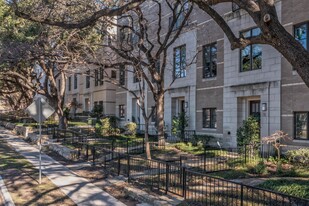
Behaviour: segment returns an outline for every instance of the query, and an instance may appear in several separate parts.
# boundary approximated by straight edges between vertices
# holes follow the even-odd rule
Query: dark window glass
[[[99,80],[98,81],[100,85],[103,85],[104,79],[104,70],[105,69],[101,68],[99,70]]]
[[[185,0],[180,2],[176,9],[176,13],[175,14],[177,19],[175,19],[175,23],[173,27],[173,30],[175,30],[179,28],[182,24],[189,9],[189,7],[188,0]],[[169,19],[169,25],[172,26],[172,22],[174,19],[174,18],[172,15]],[[186,26],[188,22],[185,22],[185,24]]]
[[[216,108],[204,108],[203,111],[203,128],[217,128],[216,112]]]
[[[111,78],[116,79],[117,77],[116,71],[114,70],[112,70],[111,73]]]
[[[86,82],[86,88],[89,88],[90,86],[90,71],[87,71]]]
[[[151,119],[152,122],[156,122],[157,121],[157,117],[156,110],[155,106],[152,106],[151,109],[155,111],[153,113]]]
[[[77,89],[77,74],[74,74],[74,89]]]
[[[119,81],[120,85],[125,85],[125,68],[123,65],[121,68],[120,66],[119,73]]]
[[[60,92],[61,88],[61,82],[59,78],[58,80],[58,89]]]
[[[262,50],[261,45],[257,44],[252,44],[254,45],[250,45],[241,50],[241,60],[240,64],[241,66],[240,70],[241,72],[254,70],[261,69],[262,67]],[[261,30],[259,28],[255,28],[250,30],[242,32],[241,34],[244,38],[248,38],[258,36],[261,34]]]
[[[137,72],[137,70],[135,70],[133,76],[134,74],[133,79],[133,83],[136,83],[140,81],[140,78]]]
[[[97,68],[94,72],[94,78],[95,86],[98,86],[99,80],[98,76],[98,72]]]
[[[208,78],[215,77],[217,74],[217,44],[215,43],[213,44],[211,44],[204,47],[203,52],[203,58],[204,62],[203,69],[203,78]]]
[[[305,49],[307,49],[307,46],[308,42],[307,44],[308,30],[308,24],[306,23],[301,25],[295,26],[294,33],[295,39],[302,44]]]
[[[181,78],[186,77],[186,46],[184,45],[179,47],[178,47],[174,49],[174,78]]]
[[[68,91],[71,91],[71,75],[68,79]]]
[[[125,116],[125,114],[124,105],[119,105],[119,116],[120,118],[124,118]]]
[[[295,139],[306,140],[308,140],[309,139],[308,134],[308,112],[298,112],[294,114],[294,123]]]

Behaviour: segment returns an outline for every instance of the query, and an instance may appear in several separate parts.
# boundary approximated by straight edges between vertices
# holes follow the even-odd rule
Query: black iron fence
[[[309,206],[309,200],[295,197],[280,193],[227,180],[213,177],[199,172],[193,171],[189,168],[172,163],[155,160],[149,160],[142,158],[129,155],[119,154],[114,154],[116,158],[110,161],[104,161],[103,165],[107,169],[119,175],[123,175],[127,177],[129,182],[140,185],[159,192],[175,194],[184,197],[186,205],[241,205],[272,205],[283,206],[288,205]]]

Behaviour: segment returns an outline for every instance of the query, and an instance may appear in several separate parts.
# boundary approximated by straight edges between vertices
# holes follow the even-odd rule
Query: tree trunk
[[[68,124],[67,118],[66,117],[63,112],[63,110],[58,108],[57,114],[58,116],[59,121],[59,125],[58,128],[61,129],[66,129]]]
[[[158,131],[158,142],[159,146],[164,146],[165,144],[164,127],[164,94],[163,92],[159,94],[158,95],[157,101],[156,103],[157,107],[157,111]]]
[[[147,159],[151,159],[151,153],[149,141],[149,118],[144,118],[145,122],[145,134],[144,138],[145,142],[146,152]]]

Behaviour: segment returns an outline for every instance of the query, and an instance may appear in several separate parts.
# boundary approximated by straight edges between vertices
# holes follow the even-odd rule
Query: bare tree
[[[252,44],[267,44],[272,46],[282,54],[291,64],[296,70],[307,86],[309,86],[309,52],[288,32],[285,29],[279,21],[275,5],[276,0],[188,0],[195,4],[206,13],[211,16],[214,20],[222,29],[231,43],[231,49],[242,48]],[[18,16],[35,21],[67,28],[82,28],[93,24],[93,22],[107,16],[116,16],[124,13],[147,1],[143,0],[138,1],[138,0],[126,2],[127,1],[114,1],[115,3],[108,2],[98,10],[91,10],[80,18],[67,18],[72,17],[77,14],[73,12],[67,16],[63,15],[67,19],[59,18],[59,16],[65,12],[70,12],[70,7],[55,15],[55,4],[60,3],[57,1],[52,5],[40,3],[32,0],[32,7],[29,11],[30,6],[26,7],[24,5],[30,0],[24,0],[22,1],[12,1],[13,8]],[[255,23],[261,30],[262,34],[260,36],[251,38],[237,37],[222,16],[215,10],[213,6],[223,3],[235,3],[249,14]],[[82,6],[86,4],[76,0],[74,0],[75,5]],[[41,14],[39,15],[33,15],[33,13]],[[33,12],[33,8],[37,11],[38,12]],[[87,0],[87,5],[90,4]]]

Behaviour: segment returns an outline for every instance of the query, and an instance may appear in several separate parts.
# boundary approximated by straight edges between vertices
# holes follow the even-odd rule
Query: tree
[[[3,85],[7,87],[10,86],[16,88],[21,87],[28,95],[40,94],[46,97],[54,107],[59,118],[59,128],[65,128],[67,121],[64,112],[64,98],[66,87],[66,75],[74,70],[79,69],[80,74],[85,71],[83,68],[89,66],[84,62],[88,57],[88,53],[96,49],[95,43],[101,40],[101,35],[95,31],[90,29],[74,30],[65,30],[61,28],[52,27],[31,22],[16,18],[8,9],[1,18],[3,17],[1,35],[0,66]],[[20,21],[23,21],[20,26]]]
[[[267,44],[272,46],[277,50],[288,60],[298,73],[308,87],[309,85],[309,53],[291,34],[286,31],[279,21],[275,5],[275,0],[188,0],[197,6],[211,17],[221,28],[227,37],[231,44],[231,49],[244,48],[249,45],[254,44]],[[144,4],[149,2],[144,0],[121,1],[89,1],[85,2],[80,0],[66,1],[62,1],[63,3],[56,1],[49,1],[11,0],[10,4],[14,10],[17,16],[37,22],[39,22],[55,26],[59,26],[67,29],[88,27],[99,21],[107,17],[125,15],[131,10],[135,9]],[[234,3],[249,14],[255,23],[257,27],[261,29],[261,35],[256,37],[249,38],[237,37],[222,16],[215,10],[214,6],[220,4],[226,4]],[[163,115],[162,105],[157,104],[158,118],[161,120]],[[149,70],[156,80],[164,83],[164,80],[160,81],[160,75],[152,71],[153,65]],[[164,91],[156,96],[156,102],[164,102]],[[159,122],[159,137],[163,138],[163,120]],[[178,5],[181,1],[175,0]],[[156,64],[152,60],[151,65]],[[164,54],[162,48],[160,53]],[[159,85],[158,90],[162,86]]]
[[[170,63],[167,57],[168,50],[178,38],[192,11],[193,7],[185,3],[178,2],[174,5],[166,1],[154,1],[149,1],[152,5],[151,9],[156,12],[151,16],[148,15],[149,11],[138,6],[133,9],[125,15],[119,17],[118,19],[109,21],[110,25],[117,28],[120,33],[108,33],[109,36],[108,41],[104,42],[102,46],[103,55],[98,56],[97,53],[93,53],[93,62],[89,62],[100,66],[104,68],[115,68],[121,70],[126,73],[131,74],[134,78],[138,88],[131,88],[112,78],[106,72],[104,80],[117,85],[129,92],[135,97],[140,108],[145,122],[145,140],[147,157],[151,158],[148,138],[149,122],[152,115],[156,112],[157,121],[158,141],[160,146],[165,145],[164,128],[164,93],[168,91],[175,80],[175,78],[169,82],[165,82],[166,71]],[[172,14],[169,25],[162,21],[163,9],[165,5]],[[155,105],[149,113],[145,100],[146,101],[148,91],[150,91],[155,102]],[[158,18],[159,20],[150,26],[149,25],[151,18]],[[185,66],[189,66],[192,62],[186,62]]]

